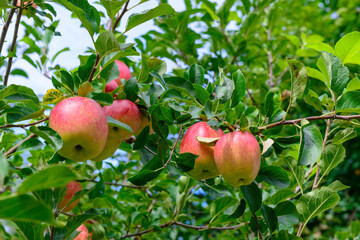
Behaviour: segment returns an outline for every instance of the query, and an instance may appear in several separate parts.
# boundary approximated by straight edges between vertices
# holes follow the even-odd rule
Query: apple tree
[[[231,0],[220,1],[200,0],[179,1],[185,9],[175,12],[173,5],[175,1],[121,0],[90,1],[86,0],[0,0],[2,27],[0,42],[0,130],[0,239],[9,239],[278,239],[360,239],[360,193],[359,131],[360,121],[360,34],[359,1]],[[79,60],[77,67],[69,70],[56,61],[72,44],[51,56],[49,49],[51,41],[62,34],[57,29],[60,20],[55,20],[59,6],[72,13],[72,22],[80,22],[92,44],[83,54],[72,57]],[[39,71],[54,87],[38,96],[32,88],[11,83],[15,74],[28,78],[28,71]],[[126,34],[151,19],[157,27],[129,43]],[[127,16],[127,12],[149,2],[155,3],[150,9]],[[33,69],[13,68],[13,62],[19,59],[27,61]]]

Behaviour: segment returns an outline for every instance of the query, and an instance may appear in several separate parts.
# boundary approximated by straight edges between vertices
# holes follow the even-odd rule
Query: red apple
[[[237,131],[226,134],[220,138],[217,142],[215,146],[214,154],[216,166],[223,177],[230,185],[235,186],[248,185],[252,183],[256,177],[260,169],[261,157],[260,147],[258,142],[254,136],[250,132],[245,132]]]
[[[78,191],[82,190],[82,188],[81,184],[75,181],[71,181],[66,185],[67,191],[66,189],[65,195],[61,202],[60,201],[57,208],[63,212],[68,212],[75,208],[79,202],[80,199],[78,199],[73,202],[69,204],[69,203],[73,197]]]
[[[136,104],[126,99],[120,100],[114,100],[112,106],[104,106],[103,110],[106,116],[109,116],[119,121],[128,125],[132,128],[133,132],[136,133],[140,126],[141,120],[141,116],[140,111]],[[102,152],[97,156],[91,159],[95,161],[100,161],[111,157],[118,148],[122,141],[132,136],[130,132],[109,124],[109,131],[107,139],[106,144]]]
[[[220,129],[217,131],[212,128],[205,122],[200,122],[193,125],[188,129],[183,138],[180,147],[180,153],[189,152],[200,156],[196,159],[194,168],[189,173],[192,177],[199,180],[204,179],[212,178],[218,176],[219,172],[214,161],[214,147],[203,144],[199,142],[196,137],[201,137],[214,138],[221,137],[225,133]]]
[[[129,80],[132,76],[131,75],[130,70],[126,64],[118,60],[115,60],[116,65],[117,64],[119,71],[119,78],[113,80],[106,84],[105,90],[106,94],[108,92],[114,91],[117,87],[122,85],[121,79]]]
[[[74,161],[82,162],[92,158],[100,154],[105,146],[108,133],[108,125],[106,117],[100,105],[95,101],[91,99],[83,97],[71,97],[61,101],[52,109],[49,119],[49,126],[57,132],[58,132],[63,141],[63,147],[57,152],[62,156]]]
[[[81,225],[75,230],[80,232],[76,238],[73,239],[75,240],[92,240],[92,237],[93,233],[89,233],[88,229],[87,229],[86,225],[83,224]]]

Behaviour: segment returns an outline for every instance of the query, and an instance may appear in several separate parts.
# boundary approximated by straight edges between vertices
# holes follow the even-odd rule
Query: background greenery
[[[309,220],[300,235],[305,239],[358,239],[360,231],[359,188],[360,175],[358,121],[328,120],[311,121],[310,125],[303,121],[292,125],[279,126],[267,130],[265,125],[280,121],[285,115],[287,120],[333,113],[335,100],[338,114],[360,113],[359,91],[360,81],[356,74],[360,72],[360,39],[358,31],[360,26],[360,1],[355,1],[227,0],[221,5],[205,0],[185,0],[186,10],[177,13],[163,0],[150,11],[129,17],[127,21],[120,17],[127,5],[126,0],[111,1],[103,0],[91,6],[87,1],[63,0],[46,1],[36,0],[37,8],[28,3],[15,10],[10,9],[11,1],[4,0],[0,2],[3,25],[13,10],[12,25],[18,21],[25,29],[11,50],[11,43],[6,55],[1,56],[1,64],[0,109],[1,140],[0,147],[0,227],[0,236],[4,239],[50,239],[51,231],[55,239],[73,239],[76,234],[75,229],[89,218],[96,222],[88,227],[94,229],[94,239],[119,239],[134,234],[145,239],[249,239],[257,238],[295,239],[301,222]],[[101,162],[76,163],[62,158],[54,152],[63,144],[58,135],[43,123],[36,122],[47,116],[54,104],[63,98],[82,93],[90,79],[93,91],[84,95],[94,99],[103,105],[110,105],[113,97],[102,92],[104,85],[119,74],[113,62],[117,58],[130,65],[134,78],[128,81],[119,97],[140,102],[150,114],[155,134],[148,136],[147,128],[139,138],[123,142],[113,159]],[[238,128],[252,131],[264,148],[270,147],[262,156],[262,166],[256,183],[238,188],[231,187],[220,177],[206,181],[197,181],[185,176],[193,162],[178,153],[179,143],[185,130],[200,119],[228,131]],[[95,45],[79,57],[79,66],[74,69],[65,69],[53,64],[57,56],[48,56],[48,46],[54,35],[60,35],[56,30],[58,22],[53,20],[55,3],[65,6],[88,32]],[[36,96],[30,88],[10,84],[13,75],[28,76],[23,69],[11,69],[11,57],[24,59],[53,82],[54,88],[44,96]],[[75,179],[80,182],[85,190],[79,194],[80,204],[69,214],[53,214],[67,182]],[[132,43],[126,42],[126,31],[154,18],[159,29],[140,36]],[[318,165],[334,168],[326,177],[321,167],[319,189],[312,190]],[[112,31],[117,18],[126,27],[124,32]],[[174,62],[178,67],[166,69],[165,59]],[[347,155],[336,155],[330,146],[342,152],[342,144]],[[341,57],[340,51],[348,51],[354,58]],[[20,18],[33,18],[34,24],[28,25]],[[323,140],[328,134],[327,149],[322,149]],[[323,69],[319,59],[330,59]],[[6,41],[11,42],[14,36],[7,34]],[[337,43],[343,36],[347,36],[345,43]],[[349,101],[350,105],[343,104],[338,97]],[[334,161],[327,163],[325,153]],[[309,143],[321,147],[313,150]],[[289,71],[294,66],[302,71]],[[133,1],[140,4],[147,0]],[[331,133],[325,133],[328,125]],[[268,145],[270,138],[275,143]]]

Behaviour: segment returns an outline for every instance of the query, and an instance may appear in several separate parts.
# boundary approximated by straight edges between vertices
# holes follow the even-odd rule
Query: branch
[[[109,185],[118,186],[130,188],[141,189],[148,188],[147,186],[143,186],[129,185],[117,183],[108,182],[104,182],[105,185]],[[79,180],[79,182],[86,182],[84,181],[98,183],[98,181],[91,179],[81,179],[83,180]]]
[[[33,133],[32,133],[29,135],[24,139],[13,147],[7,151],[4,155],[6,157],[7,157],[11,154],[15,152],[20,145],[27,140],[28,140],[37,136],[38,135],[36,135]]]
[[[257,234],[258,238],[260,238],[262,240],[262,237],[259,225],[258,223],[256,214],[254,212],[253,217],[254,217],[257,229]]]
[[[349,115],[345,116],[343,115],[329,114],[331,115],[314,116],[303,118],[291,120],[281,121],[266,125],[258,128],[261,131],[276,127],[284,125],[293,125],[302,121],[303,120],[313,121],[317,120],[334,119],[344,120],[348,121],[352,119],[358,119],[360,118],[360,114],[356,115]]]
[[[154,155],[156,155],[156,153],[151,150],[151,149],[146,146],[143,147],[146,149],[146,150]]]
[[[10,52],[14,52],[16,44],[16,42],[18,34],[19,26],[22,14],[23,9],[24,8],[20,7],[18,13],[17,12],[17,17],[15,25],[14,33],[12,43],[10,48]],[[6,71],[6,73],[4,79],[3,85],[6,86],[7,86],[9,76],[11,69],[13,57],[9,57],[8,64]],[[14,2],[14,0],[13,0],[13,4]]]
[[[93,68],[90,74],[90,76],[88,80],[90,83],[91,83],[93,79],[92,79],[95,73],[98,66],[98,65],[100,58],[99,54],[97,52],[96,56],[96,60],[94,64]]]
[[[113,33],[117,27],[123,16],[127,11],[128,10],[127,8],[130,1],[131,0],[128,0],[125,5],[122,12],[121,13],[116,19],[112,29]]]
[[[161,225],[160,224],[160,228],[165,228],[174,225],[180,226],[182,227],[194,229],[198,231],[207,230],[215,230],[220,231],[231,230],[235,230],[240,227],[245,225],[245,223],[242,223],[234,226],[224,227],[217,227],[201,226],[197,226],[186,224],[180,222],[174,221],[170,221],[166,223]],[[140,236],[154,231],[154,228],[151,228],[140,232],[129,234],[123,235],[120,239],[128,238],[136,236]]]
[[[8,29],[11,23],[12,18],[16,10],[16,8],[12,8],[9,12],[9,14],[5,24],[3,27],[3,30],[0,39],[0,57],[1,55],[2,49],[4,44]],[[17,3],[17,0],[13,0],[11,5],[15,7]]]
[[[45,118],[40,120],[32,123],[26,124],[19,124],[15,125],[11,124],[7,124],[2,126],[0,126],[0,129],[5,128],[10,128],[15,127],[24,128],[30,126],[36,125],[43,122],[48,120],[50,118],[48,117]]]
[[[172,148],[172,150],[169,158],[165,164],[164,163],[164,167],[165,169],[167,165],[171,160],[173,155],[177,144],[179,140],[182,133],[182,127],[183,127],[181,124],[180,129],[180,130],[177,138]]]

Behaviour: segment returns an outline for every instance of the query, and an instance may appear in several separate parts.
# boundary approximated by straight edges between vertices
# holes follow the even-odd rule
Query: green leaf
[[[304,99],[306,103],[312,106],[318,111],[322,113],[322,104],[317,93],[311,90],[309,90],[307,95],[306,95]]]
[[[282,111],[281,108],[281,100],[280,102],[281,95],[280,91],[276,90],[270,90],[267,94],[265,98],[265,109],[266,113],[265,114],[269,119],[269,123],[271,123],[277,120],[277,118],[279,110]]]
[[[27,240],[40,240],[44,239],[44,238],[43,234],[46,227],[46,226],[38,224],[39,223],[33,223],[25,222],[15,221],[15,224],[18,226],[25,236]]]
[[[194,168],[195,162],[195,161],[198,157],[199,156],[191,153],[181,153],[178,158],[174,158],[174,159],[176,163],[178,168],[185,172],[189,172],[190,171]]]
[[[274,166],[267,166],[262,168],[261,168],[258,175],[260,177],[266,182],[272,185],[274,185],[280,188],[284,188],[288,186],[289,184],[289,180],[288,176],[287,171],[286,171],[280,167]]]
[[[331,144],[326,146],[322,154],[320,161],[320,167],[322,176],[321,179],[325,176],[340,163],[344,160],[346,151],[344,147],[340,145]]]
[[[274,210],[278,218],[279,226],[279,230],[283,229],[292,230],[294,225],[295,224],[299,222],[298,217],[298,215],[296,207],[291,201],[284,201],[277,204]]]
[[[189,71],[189,81],[192,83],[199,84],[201,86],[204,82],[204,68],[202,66],[195,63],[196,64],[191,65]]]
[[[192,83],[185,79],[180,77],[176,77],[168,76],[170,77],[165,76],[164,79],[165,82],[168,87],[173,88],[187,95],[192,97],[196,97],[196,91]]]
[[[245,213],[246,205],[246,201],[243,199],[241,199],[241,200],[236,208],[232,214],[228,215],[227,216],[228,219],[234,219],[239,218]]]
[[[231,102],[231,107],[236,107],[244,96],[245,96],[246,87],[245,78],[243,74],[240,70],[238,70],[232,74],[232,79],[234,82],[234,90],[231,97],[232,103]]]
[[[127,131],[133,134],[132,128],[128,125],[112,118],[113,117],[107,116],[106,116],[108,124],[115,126],[119,128]]]
[[[215,99],[219,99],[220,101],[218,102],[223,103],[225,103],[231,98],[235,87],[234,82],[230,79],[228,78],[222,73],[221,77],[224,81],[222,85],[217,85],[214,90],[215,95],[216,93]]]
[[[349,82],[347,86],[346,91],[355,91],[360,89],[360,82],[359,75],[355,74],[356,76]]]
[[[52,225],[56,224],[52,210],[48,208],[44,205],[29,195],[8,196],[0,199],[0,206],[7,206],[0,208],[0,219],[9,219],[13,221],[17,221],[39,223],[44,222]]]
[[[33,90],[27,87],[13,84],[11,84],[11,85],[0,90],[0,100],[14,101],[18,102],[19,101],[26,101],[30,100],[38,105],[39,101],[39,100]]]
[[[360,233],[360,221],[356,220],[358,221],[352,221],[350,224],[350,230],[352,238],[355,239],[358,237],[359,237]]]
[[[3,181],[3,180],[8,174],[9,166],[7,158],[1,153],[0,154],[0,187],[2,187]]]
[[[213,202],[210,208],[210,215],[212,218],[210,222],[213,222],[216,217],[224,211],[236,203],[236,201],[233,197],[225,196],[226,197],[219,198],[214,201]]]
[[[22,152],[26,151],[35,150],[41,149],[44,145],[42,142],[37,139],[32,138],[25,141],[20,145],[16,151],[18,152]]]
[[[140,73],[137,78],[139,83],[143,83],[147,81],[148,79],[149,73],[148,58],[146,54],[142,53],[141,56],[141,68]]]
[[[170,5],[166,3],[163,3],[158,6],[152,9],[139,14],[134,14],[130,15],[128,21],[125,32],[145,22],[160,16],[167,15],[175,13],[175,11]]]
[[[13,69],[10,73],[11,75],[15,75],[22,76],[26,78],[28,78],[28,76],[26,72],[24,70],[20,69]]]
[[[326,85],[326,81],[324,76],[321,72],[316,69],[310,67],[306,67],[306,71],[308,75],[308,77],[314,78],[319,80],[325,83]]]
[[[124,87],[124,91],[126,94],[126,98],[131,101],[135,102],[138,97],[139,87],[138,89],[137,80],[134,78],[130,78],[132,79],[127,80]]]
[[[341,191],[347,189],[351,187],[345,185],[339,181],[337,180],[333,182],[332,182],[328,187],[332,189],[335,192]]]
[[[75,14],[77,18],[78,18],[89,33],[92,38],[94,34],[99,29],[100,19],[100,15],[96,8],[90,5],[87,0],[54,0],[54,2],[56,2],[62,5],[68,9],[70,11]]]
[[[277,238],[274,240],[303,240],[303,238],[297,236],[289,233],[288,230],[282,230],[280,231],[279,232]]]
[[[140,133],[136,138],[136,139],[133,146],[133,150],[137,150],[141,149],[145,146],[148,141],[149,137],[150,127],[148,126],[146,126]]]
[[[111,95],[107,93],[93,93],[95,94],[91,95],[91,98],[100,104],[103,105],[109,106],[112,105],[113,101],[113,99],[112,95]]]
[[[291,77],[291,90],[290,107],[295,105],[296,103],[296,99],[302,99],[306,88],[307,86],[307,74],[305,66],[300,62],[293,59],[287,59],[288,64],[290,69]]]
[[[139,173],[134,176],[131,177],[127,180],[129,181],[135,185],[141,186],[146,184],[148,182],[158,177],[160,174],[163,168],[163,162],[158,155],[155,155],[152,159],[147,162],[142,168]]]
[[[195,89],[196,93],[196,97],[202,105],[205,105],[207,100],[211,99],[210,98],[210,95],[202,86],[197,84],[193,84],[193,86]]]
[[[60,150],[63,144],[63,142],[60,136],[57,132],[52,129],[48,127],[42,126],[37,127],[35,126],[31,126],[30,129],[31,132],[42,138],[56,150],[54,151],[56,151]]]
[[[318,128],[314,125],[308,125],[302,127],[300,136],[301,136],[300,142],[300,146],[298,158],[298,164],[301,165],[309,165],[313,163],[318,161],[321,155],[322,149],[322,145],[323,139],[321,134]]]
[[[254,215],[256,212],[256,211],[260,209],[262,204],[262,195],[260,190],[255,182],[254,182],[249,185],[245,185],[240,187],[243,195],[246,200],[251,211]]]
[[[349,33],[344,36],[336,43],[335,48],[335,55],[340,58],[341,61],[344,65],[348,63],[355,64],[359,64],[360,66],[360,32],[356,31]]]
[[[337,112],[349,112],[360,113],[360,91],[351,91],[344,93],[340,98],[337,103],[337,107],[336,108]]]
[[[102,57],[106,53],[110,51],[117,50],[121,49],[120,48],[119,44],[113,32],[109,30],[100,33],[95,43],[95,47],[97,52],[98,52],[100,57]]]
[[[107,0],[100,0],[101,3],[105,8],[109,17],[113,20],[115,16],[123,6],[128,0],[121,0],[117,1]]]
[[[322,57],[324,61],[329,79],[330,83],[330,88],[335,92],[337,96],[341,95],[346,87],[349,81],[349,70],[346,66],[342,66],[340,59],[331,54],[326,52],[322,52]]]
[[[19,187],[17,191],[19,193],[25,193],[31,191],[46,189],[63,186],[72,180],[76,179],[76,175],[68,167],[60,165],[49,166],[39,171],[25,179]]]
[[[262,204],[261,211],[264,217],[266,224],[270,230],[271,233],[275,231],[277,227],[278,223],[278,219],[275,213],[274,209],[264,204]]]
[[[320,189],[316,189],[306,194],[302,195],[298,201],[297,200],[296,206],[299,216],[300,221],[304,224],[302,229],[304,229],[310,219],[311,219],[323,212],[337,205],[340,199],[339,195],[330,188],[328,187],[323,187]]]
[[[93,218],[97,216],[93,214],[84,213],[86,214],[83,214],[71,217],[64,228],[55,228],[54,231],[54,239],[69,239],[70,236],[75,232],[77,228],[87,220]]]
[[[304,46],[305,47],[313,49],[317,51],[324,51],[329,53],[334,54],[334,49],[329,45],[325,43],[321,42],[313,42],[315,43],[311,43]]]
[[[297,183],[300,188],[300,189],[303,194],[304,190],[305,172],[305,171],[302,166],[298,166],[297,163],[297,161],[293,158],[290,157],[285,159],[285,162],[294,176]]]

